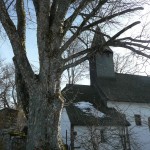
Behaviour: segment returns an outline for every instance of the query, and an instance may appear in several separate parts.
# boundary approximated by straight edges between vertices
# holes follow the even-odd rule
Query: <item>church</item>
[[[68,84],[62,91],[64,96],[66,100],[66,104],[62,114],[61,124],[62,130],[62,134],[64,143],[72,150],[91,150],[95,149],[98,150],[131,150],[135,149],[142,150],[149,150],[150,144],[150,77],[145,76],[133,75],[127,74],[115,73],[114,68],[113,55],[113,51],[107,46],[105,46],[104,49],[91,56],[89,60],[90,74],[90,86],[86,85]],[[95,34],[93,39],[92,46],[93,48],[98,42],[100,46],[105,40],[103,36],[100,32]]]

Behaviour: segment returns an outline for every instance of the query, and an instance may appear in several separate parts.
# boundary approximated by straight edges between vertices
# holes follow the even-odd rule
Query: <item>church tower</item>
[[[96,54],[92,55],[90,59],[89,58],[90,71],[90,75],[91,85],[93,85],[97,80],[97,78],[114,78],[115,76],[114,67],[113,56],[113,52],[108,46],[104,46],[102,50],[101,48]],[[99,45],[100,48],[105,42],[104,36],[101,33],[100,29],[97,26],[96,32],[94,36],[93,41],[91,47],[93,47]]]

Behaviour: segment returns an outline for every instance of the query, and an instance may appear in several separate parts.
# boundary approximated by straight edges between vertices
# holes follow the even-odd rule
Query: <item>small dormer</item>
[[[114,67],[113,56],[113,52],[108,46],[107,46],[102,47],[95,55],[91,57],[89,61],[90,67],[90,72],[91,84],[93,83],[96,78],[114,78],[115,76]],[[100,29],[98,28],[97,27],[96,32],[93,39],[92,46],[90,47],[94,47],[98,45],[99,45],[100,48],[105,42],[104,36],[101,33]]]

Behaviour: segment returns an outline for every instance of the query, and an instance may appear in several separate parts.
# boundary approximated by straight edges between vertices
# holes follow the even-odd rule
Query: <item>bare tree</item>
[[[36,0],[27,1],[21,0],[0,0],[0,20],[9,38],[14,54],[14,61],[17,72],[20,72],[21,79],[26,87],[28,94],[29,106],[28,133],[27,148],[28,150],[39,149],[60,149],[60,131],[59,125],[60,115],[64,104],[64,100],[60,92],[60,79],[64,70],[78,65],[86,60],[97,51],[103,51],[105,46],[125,47],[140,55],[143,55],[149,58],[149,55],[135,48],[140,47],[149,50],[150,48],[142,44],[150,41],[148,41],[130,38],[119,38],[119,36],[129,29],[140,23],[139,21],[134,22],[129,25],[122,27],[122,29],[116,31],[112,37],[106,32],[103,30],[109,27],[114,28],[116,23],[118,25],[119,18],[132,13],[143,9],[138,1],[112,0],[78,0]],[[37,41],[39,57],[39,62],[40,70],[37,76],[32,69],[26,54],[26,20],[27,22],[26,13],[28,17],[26,5],[29,1],[31,6],[33,1],[35,20],[37,24]],[[108,38],[101,46],[97,42],[97,46],[85,49],[75,53],[63,60],[62,55],[77,37],[83,41],[82,36],[83,33],[91,31],[91,37],[96,31],[95,29],[98,24],[101,30],[99,33]],[[68,41],[64,42],[64,37],[68,37]],[[70,60],[76,60],[71,63]],[[146,1],[142,1],[143,4]]]
[[[62,81],[65,83],[71,84],[75,84],[76,82],[80,81],[84,78],[88,76],[87,71],[88,73],[88,62],[86,61],[78,65],[70,68],[67,68],[65,72],[64,71]],[[79,52],[84,49],[84,47],[82,43],[81,43],[79,39],[78,39],[74,41],[68,48],[64,54],[64,58],[70,57],[72,55],[78,52]],[[68,64],[73,63],[78,59],[79,59],[78,57],[77,59],[73,60],[75,59],[70,60],[68,63]]]
[[[119,73],[134,74],[139,73],[140,69],[139,71],[139,67],[137,63],[135,62],[133,54],[129,53],[130,54],[123,55],[116,53],[114,55],[114,66],[115,72]]]
[[[115,72],[119,73],[128,74],[134,74],[139,75],[139,74],[143,75],[147,75],[148,77],[149,73],[148,71],[149,63],[149,59],[145,58],[141,56],[135,55],[134,53],[130,52],[131,53],[127,53],[123,55],[118,53],[114,53],[114,68]]]
[[[3,60],[1,60],[0,65],[1,69],[0,67],[0,107],[2,108],[9,107],[13,107],[17,108],[18,106],[17,98],[16,98],[15,81],[14,77],[15,73],[14,70],[15,72],[13,65],[11,64],[5,64]]]

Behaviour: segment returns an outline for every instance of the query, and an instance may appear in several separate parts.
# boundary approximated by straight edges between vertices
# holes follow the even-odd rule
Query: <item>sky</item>
[[[26,43],[27,51],[27,55],[29,59],[33,65],[38,66],[38,59],[37,44],[36,37],[35,33],[36,34],[35,30],[29,29],[28,29],[26,33],[27,34]],[[12,48],[10,43],[9,40],[9,39],[4,40],[6,41],[0,41],[0,57],[4,58],[6,61],[7,62],[12,62],[12,59],[14,55],[13,54]]]
[[[35,30],[31,29],[27,29],[26,33],[27,37],[26,42],[27,51],[27,55],[29,59],[29,60],[31,63],[32,64],[38,68],[38,54],[37,47],[36,34]],[[5,39],[4,41],[0,39],[0,57],[6,60],[4,61],[6,62],[12,62],[13,53],[12,50],[11,45],[8,39],[6,37],[6,41]],[[124,34],[127,36],[132,33],[139,32],[141,30],[141,26],[139,25],[138,25]],[[142,14],[144,14],[144,13],[149,11],[148,5],[143,12],[139,12]],[[138,17],[134,19],[132,17],[131,20],[131,24],[135,19],[137,20],[141,19],[142,22],[142,19]],[[89,84],[89,79],[85,79],[86,80],[82,82]],[[126,51],[120,50],[120,53],[124,53]],[[148,18],[146,19],[150,21],[150,17]],[[114,49],[114,51],[118,52],[119,51]]]

